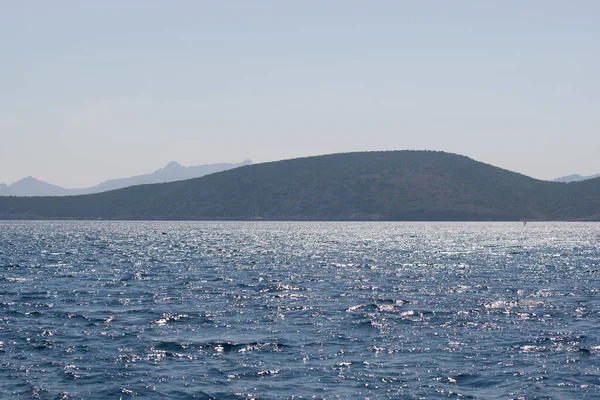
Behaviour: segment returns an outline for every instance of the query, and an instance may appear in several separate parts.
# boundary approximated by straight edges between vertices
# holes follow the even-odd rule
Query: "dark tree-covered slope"
[[[427,151],[385,151],[336,154],[303,158],[246,166],[194,179],[164,184],[144,185],[86,196],[20,198],[16,197],[0,197],[0,219],[251,219],[258,218],[276,220],[581,220],[600,220],[600,179],[565,184],[538,180],[450,153]]]

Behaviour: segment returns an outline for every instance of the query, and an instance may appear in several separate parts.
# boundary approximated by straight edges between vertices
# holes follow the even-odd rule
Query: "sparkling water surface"
[[[419,223],[161,222],[0,222],[0,398],[198,398],[202,399],[361,398],[418,398],[547,399],[600,398],[600,223]]]

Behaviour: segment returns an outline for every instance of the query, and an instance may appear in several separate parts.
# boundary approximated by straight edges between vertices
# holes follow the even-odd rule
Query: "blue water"
[[[103,222],[0,222],[0,398],[198,398],[202,399],[361,398],[482,398],[487,399],[532,398],[600,398],[600,223],[469,223]]]

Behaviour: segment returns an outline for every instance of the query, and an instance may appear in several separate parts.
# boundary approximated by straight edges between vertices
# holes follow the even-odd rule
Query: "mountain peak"
[[[34,183],[43,182],[32,176],[27,176],[12,184],[11,186],[22,183]]]
[[[163,169],[181,168],[184,167],[176,161],[172,161],[168,163]]]
[[[30,176],[28,176],[14,183],[8,187],[12,195],[19,196],[48,196],[65,195],[65,189],[55,185],[53,185]]]

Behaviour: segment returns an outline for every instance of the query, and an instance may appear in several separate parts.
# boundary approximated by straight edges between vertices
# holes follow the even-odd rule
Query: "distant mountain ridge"
[[[7,185],[3,183],[1,183],[0,186],[0,196],[8,196],[10,195],[10,191]]]
[[[600,174],[592,175],[588,176],[584,176],[577,174],[573,174],[571,175],[570,175],[553,179],[552,182],[564,182],[562,183],[578,182],[586,180],[593,179],[600,177]]]
[[[157,170],[152,173],[125,178],[109,180],[93,187],[85,189],[78,190],[78,193],[69,193],[72,194],[88,194],[99,193],[111,190],[114,190],[136,185],[162,183],[184,180],[201,177],[213,173],[224,171],[230,169],[252,164],[251,160],[247,159],[240,163],[226,163],[208,164],[186,167],[174,161],[170,162],[163,168]]]
[[[432,151],[383,151],[334,154],[250,165],[183,181],[135,186],[91,195],[58,197],[0,197],[0,219],[200,220],[373,220],[404,221],[408,220],[515,221],[527,220],[600,221],[600,178],[570,184],[539,180],[455,154]]]
[[[37,179],[31,176],[29,176],[16,182],[11,185],[7,186],[8,194],[6,195],[27,196],[49,196],[66,195],[68,190],[56,185],[51,184]]]
[[[157,170],[152,173],[117,179],[112,179],[88,188],[76,189],[69,189],[48,183],[29,176],[18,181],[10,185],[0,184],[0,196],[19,196],[23,197],[44,196],[68,196],[99,193],[107,191],[125,188],[131,186],[146,184],[163,183],[196,178],[213,173],[252,164],[251,160],[247,159],[240,163],[226,163],[208,164],[186,167],[174,161],[169,163],[163,168]]]

